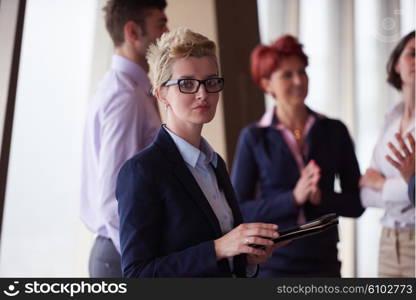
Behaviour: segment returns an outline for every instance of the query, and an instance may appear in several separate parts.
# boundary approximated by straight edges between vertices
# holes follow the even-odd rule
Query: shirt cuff
[[[383,186],[382,193],[382,198],[383,202],[399,202],[408,201],[407,189],[407,185],[405,181],[400,177],[397,177],[393,178],[387,178]]]
[[[362,188],[360,193],[361,203],[364,208],[372,207],[383,208],[384,208],[384,204],[382,200],[381,193],[381,191],[377,191],[373,189],[368,187],[363,187],[365,188]]]

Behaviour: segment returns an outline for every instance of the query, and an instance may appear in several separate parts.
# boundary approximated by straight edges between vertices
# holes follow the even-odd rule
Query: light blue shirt
[[[196,148],[185,140],[171,132],[165,125],[164,127],[173,139],[188,168],[194,177],[209,203],[219,222],[223,234],[225,234],[232,230],[234,222],[233,215],[223,192],[219,188],[216,176],[212,167],[216,167],[218,158],[216,153],[204,138],[201,138],[200,149]]]
[[[217,168],[218,155],[203,137],[201,137],[200,149],[196,148],[185,140],[173,133],[164,124],[164,127],[175,143],[188,168],[194,177],[209,203],[215,214],[219,222],[223,234],[227,233],[233,229],[234,220],[233,215],[223,192],[219,188],[216,176],[213,167]],[[247,265],[247,275],[252,276],[255,274],[257,266],[253,265]],[[228,259],[231,268],[233,271],[233,258]]]

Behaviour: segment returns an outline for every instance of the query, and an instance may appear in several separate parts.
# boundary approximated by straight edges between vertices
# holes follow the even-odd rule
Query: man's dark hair
[[[412,31],[400,40],[396,47],[394,49],[391,55],[387,64],[387,82],[389,83],[398,90],[400,91],[402,87],[402,81],[400,75],[395,71],[395,67],[398,61],[400,56],[409,40],[416,37],[415,36],[415,31]]]
[[[109,0],[103,10],[105,13],[105,21],[106,27],[115,46],[121,45],[124,41],[123,29],[125,24],[129,21],[133,21],[140,25],[143,31],[145,32],[144,22],[146,15],[147,9],[155,9],[164,10],[166,6],[166,0]]]

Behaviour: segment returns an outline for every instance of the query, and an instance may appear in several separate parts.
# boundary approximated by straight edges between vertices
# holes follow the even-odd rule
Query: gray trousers
[[[91,278],[113,278],[122,277],[121,264],[121,259],[119,254],[111,240],[107,238],[101,236],[97,236],[91,251],[89,261],[89,272]]]

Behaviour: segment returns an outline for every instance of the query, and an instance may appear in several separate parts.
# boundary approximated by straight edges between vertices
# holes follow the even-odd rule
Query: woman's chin
[[[202,117],[194,118],[193,117],[191,122],[194,124],[203,125],[208,123],[212,121],[214,117],[215,116],[204,116]]]
[[[289,100],[291,105],[297,106],[301,105],[305,105],[305,101],[306,97],[302,96],[295,96],[297,97],[293,97]]]
[[[207,110],[207,112],[195,114],[192,118],[192,122],[196,124],[200,124],[202,125],[210,122],[214,119],[215,115],[215,112],[208,112]]]

